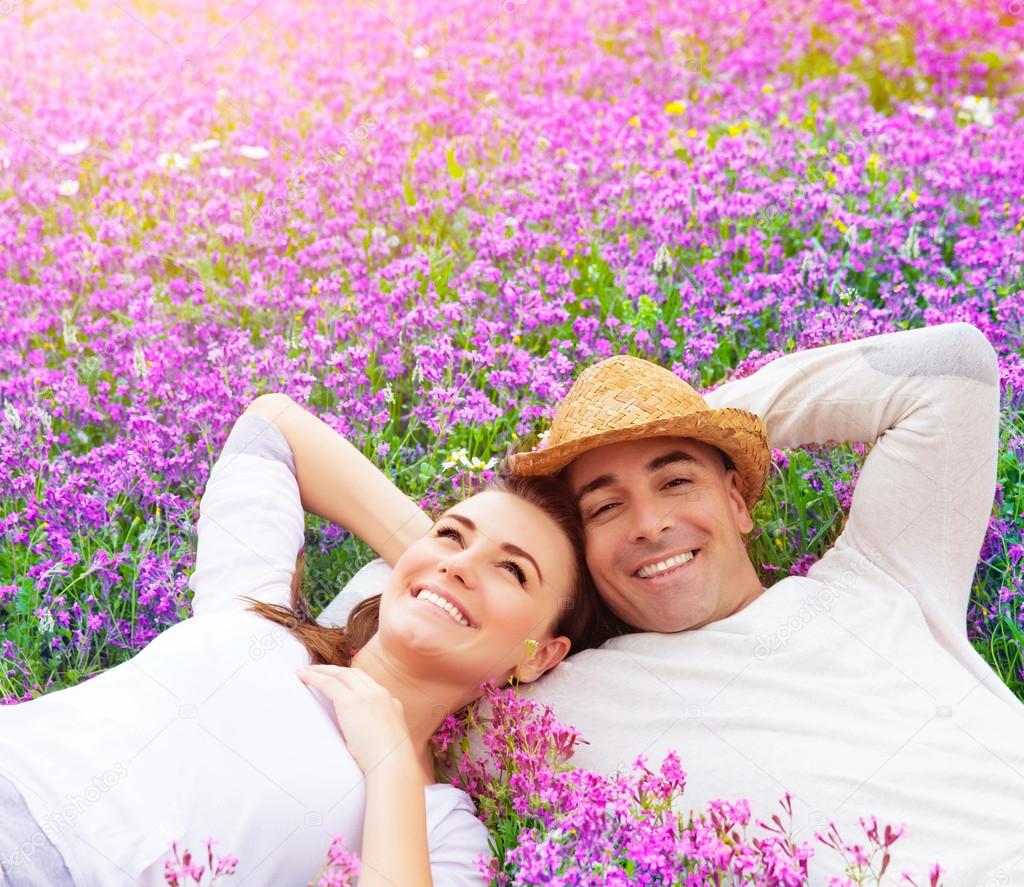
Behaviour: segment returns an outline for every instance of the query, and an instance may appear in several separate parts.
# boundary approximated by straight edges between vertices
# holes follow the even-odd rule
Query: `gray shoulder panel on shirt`
[[[875,371],[894,377],[915,376],[946,376],[971,379],[989,385],[996,385],[1000,378],[992,347],[979,329],[968,324],[961,322],[928,327],[932,332],[930,336],[903,336],[885,346],[873,343],[866,346],[862,356]]]
[[[222,455],[244,453],[283,463],[295,477],[296,474],[293,454],[284,436],[273,423],[260,416],[253,414],[244,414],[236,420],[222,451]]]

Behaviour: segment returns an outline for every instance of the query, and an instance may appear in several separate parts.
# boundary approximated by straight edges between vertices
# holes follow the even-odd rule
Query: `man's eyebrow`
[[[646,469],[648,473],[653,473],[667,465],[679,462],[684,462],[699,466],[700,464],[699,460],[693,456],[683,451],[674,451],[654,458],[647,464]]]
[[[647,473],[652,474],[668,465],[681,462],[699,466],[701,462],[693,456],[683,451],[674,451],[652,458],[645,467]],[[578,503],[587,495],[605,487],[613,485],[619,480],[615,474],[604,474],[595,478],[583,486],[577,494],[576,498]]]
[[[538,564],[530,554],[518,546],[507,542],[500,545],[501,549],[507,552],[527,559],[533,566],[540,581],[543,583],[543,576]],[[453,512],[449,512],[444,516],[453,519],[462,524],[468,529],[475,532],[477,528],[475,523],[467,517]]]

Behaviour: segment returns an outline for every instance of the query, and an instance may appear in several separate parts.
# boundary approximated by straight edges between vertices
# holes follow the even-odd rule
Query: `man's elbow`
[[[998,358],[994,348],[985,335],[978,327],[966,322],[957,322],[945,325],[948,330],[948,346],[936,354],[936,359],[945,363],[944,374],[970,378],[991,386],[998,386],[1000,377]]]

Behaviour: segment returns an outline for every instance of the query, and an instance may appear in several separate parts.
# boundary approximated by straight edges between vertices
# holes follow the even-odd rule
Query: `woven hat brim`
[[[760,498],[767,478],[771,457],[764,423],[756,414],[733,408],[698,410],[686,416],[664,419],[625,428],[614,429],[583,437],[544,449],[510,455],[508,467],[514,474],[531,476],[555,474],[579,456],[596,448],[616,443],[652,437],[687,437],[718,447],[731,458],[740,477],[747,506],[751,509]]]

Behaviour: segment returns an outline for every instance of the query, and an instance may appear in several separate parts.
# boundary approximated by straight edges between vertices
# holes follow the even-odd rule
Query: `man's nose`
[[[631,536],[631,541],[654,541],[674,526],[675,522],[671,509],[663,502],[652,502],[636,502],[633,511],[633,519],[630,530]]]

